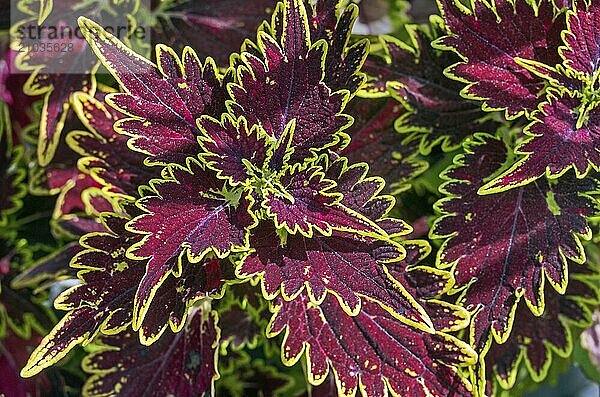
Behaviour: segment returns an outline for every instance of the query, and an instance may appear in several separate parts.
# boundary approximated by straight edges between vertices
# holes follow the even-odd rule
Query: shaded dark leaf
[[[405,105],[406,111],[398,115],[397,127],[400,132],[416,133],[421,139],[419,148],[422,153],[429,154],[434,145],[441,144],[443,151],[454,150],[467,137],[476,132],[485,132],[494,133],[500,124],[485,118],[486,113],[481,110],[479,104],[460,96],[461,83],[450,79],[444,73],[445,69],[460,59],[454,54],[434,49],[431,45],[432,39],[421,29],[415,28],[409,30],[413,44],[408,45],[392,37],[385,36],[381,39],[387,54],[387,59],[371,56],[365,64],[364,70],[370,77],[370,81],[364,89],[368,92],[382,95],[388,91]]]
[[[443,215],[432,227],[431,237],[447,238],[437,254],[439,267],[454,266],[455,290],[461,292],[457,302],[473,313],[469,341],[478,353],[483,351],[491,336],[500,344],[509,337],[517,303],[523,296],[528,307],[536,315],[542,314],[545,306],[544,287],[546,281],[561,294],[567,286],[567,258],[579,263],[586,259],[580,240],[592,236],[586,218],[597,211],[595,199],[582,193],[596,190],[595,180],[578,180],[572,175],[565,176],[559,184],[538,180],[522,187],[496,194],[480,196],[477,192],[487,178],[501,168],[507,159],[507,148],[501,140],[485,135],[479,135],[465,145],[465,154],[455,159],[455,164],[446,171],[444,176],[448,181],[440,189],[449,196],[435,204]]]
[[[142,397],[149,396],[177,396],[185,397],[214,395],[214,380],[218,378],[217,368],[218,346],[220,330],[217,325],[217,313],[197,309],[192,312],[183,330],[179,333],[166,335],[155,344],[149,347],[140,344],[135,334],[127,331],[114,336],[102,336],[99,341],[103,346],[100,350],[87,356],[82,363],[83,369],[92,375],[83,387],[83,394],[90,396],[102,396],[116,393],[120,396]]]
[[[239,51],[244,40],[254,38],[256,30],[263,20],[268,20],[277,2],[273,0],[207,0],[203,1],[185,0],[161,5],[157,13],[157,19],[152,31],[152,38],[154,43],[165,43],[173,47],[182,49],[186,44],[198,50],[201,58],[211,57],[215,59],[218,65],[227,67],[230,54]]]
[[[391,191],[396,193],[409,187],[410,180],[414,178],[427,168],[427,163],[416,158],[419,151],[418,140],[410,139],[398,133],[394,127],[396,119],[405,113],[403,106],[393,98],[372,98],[368,99],[354,98],[346,108],[346,112],[354,118],[354,123],[347,131],[351,138],[350,144],[339,153],[348,158],[350,163],[367,162],[371,174],[383,177],[387,181],[386,191]]]

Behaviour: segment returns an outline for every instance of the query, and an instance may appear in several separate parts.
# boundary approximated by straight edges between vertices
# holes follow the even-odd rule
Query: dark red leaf
[[[190,161],[190,170],[179,168],[171,169],[172,179],[157,181],[152,185],[157,195],[145,197],[138,201],[138,205],[145,213],[132,220],[128,225],[129,229],[146,236],[128,250],[129,256],[148,260],[146,272],[138,290],[135,304],[137,316],[142,316],[146,311],[155,291],[169,273],[179,274],[181,270],[180,259],[187,257],[190,262],[199,262],[211,251],[221,257],[225,257],[232,251],[245,250],[248,246],[248,235],[255,222],[254,216],[251,212],[252,201],[246,197],[239,197],[239,203],[233,203],[220,194],[224,181],[217,179],[213,171],[194,161]]]
[[[342,195],[341,204],[374,221],[382,222],[395,203],[395,199],[391,196],[387,195],[381,195],[380,192],[384,189],[385,183],[383,179],[379,177],[368,177],[369,167],[365,164],[358,164],[348,165],[348,159],[341,157],[331,163],[326,170],[326,177],[336,183],[334,190],[337,193]],[[395,220],[385,219],[385,231],[390,235],[404,235],[410,232],[408,225],[400,220]]]
[[[515,117],[521,114],[535,111],[538,105],[544,98],[537,95],[544,86],[543,80],[529,72],[514,60],[518,58],[544,63],[553,66],[560,62],[558,52],[561,31],[566,27],[564,14],[555,15],[555,7],[548,1],[543,1],[534,7],[525,0],[516,0],[514,3],[508,0],[497,0],[493,4],[480,0],[472,1],[473,8],[472,12],[455,0],[441,0],[439,4],[446,27],[450,34],[438,42],[440,46],[453,50],[465,60],[454,65],[448,70],[454,77],[469,84],[463,91],[470,98],[484,100],[484,109],[506,109],[507,117]]]
[[[335,295],[346,312],[354,315],[359,312],[361,305],[361,297],[382,303],[388,310],[406,321],[426,329],[431,327],[429,318],[400,282],[389,277],[387,269],[388,264],[400,260],[405,250],[397,244],[366,238],[359,238],[351,234],[335,233],[329,237],[315,235],[311,238],[306,238],[300,235],[289,235],[285,242],[281,242],[274,228],[262,225],[255,229],[250,242],[254,250],[245,259],[237,270],[237,275],[244,278],[260,275],[262,289],[268,299],[274,299],[280,292],[285,300],[293,300],[306,289],[308,298],[313,302],[318,304],[323,301],[328,293]]]
[[[330,235],[332,230],[338,230],[353,231],[364,234],[380,233],[381,229],[371,222],[367,218],[341,204],[342,195],[335,191],[335,183],[327,179],[319,167],[313,166],[295,172],[291,169],[282,177],[280,182],[283,188],[283,192],[273,191],[267,193],[262,205],[267,209],[267,214],[273,218],[277,227],[284,227],[289,233],[294,234],[298,232],[307,237],[312,237],[314,228],[324,235]]]
[[[113,333],[126,328],[131,323],[133,316],[133,303],[137,287],[145,269],[144,263],[125,257],[126,248],[140,238],[138,235],[125,231],[126,218],[108,215],[103,218],[108,232],[91,233],[82,239],[81,244],[85,249],[74,258],[72,266],[81,270],[78,276],[84,282],[64,292],[54,303],[57,308],[69,311],[40,344],[32,354],[21,375],[28,377],[32,376],[61,359],[77,344],[89,343],[100,330]]]
[[[174,333],[180,332],[185,325],[190,307],[203,298],[207,298],[209,294],[217,292],[223,287],[222,282],[221,261],[217,259],[212,259],[197,263],[183,263],[181,275],[177,276],[170,274],[156,291],[155,295],[144,317],[134,319],[134,330],[139,328],[140,340],[144,345],[150,345],[160,338],[169,326]],[[225,266],[230,265],[224,262]]]
[[[279,298],[275,307],[275,313],[268,329],[268,335],[273,336],[285,331],[282,352],[283,362],[290,365],[298,361],[306,349],[309,383],[317,385],[326,380],[331,365],[336,380],[338,394],[351,397],[359,387],[362,393],[369,396],[385,396],[388,392],[400,395],[421,396],[448,396],[469,395],[469,387],[456,372],[456,366],[469,365],[475,361],[475,354],[466,344],[451,336],[440,333],[427,333],[399,322],[379,305],[368,301],[363,302],[361,311],[354,317],[348,316],[330,294],[319,307],[314,305],[304,292],[292,302]]]
[[[171,48],[160,45],[156,48],[157,66],[129,49],[121,42],[92,21],[82,18],[80,25],[88,41],[102,62],[119,82],[125,93],[112,94],[107,97],[109,103],[131,117],[120,120],[115,127],[117,131],[133,137],[131,143],[135,149],[149,156],[150,161],[155,164],[174,163],[184,164],[187,157],[195,157],[199,150],[197,139],[199,132],[195,121],[202,115],[220,116],[225,110],[224,106],[227,94],[213,61],[206,61],[204,66],[199,60],[195,52],[187,46],[180,59]]]
[[[246,53],[242,55],[243,66],[238,67],[239,83],[229,86],[232,97],[231,109],[234,114],[246,118],[249,126],[260,124],[267,134],[277,140],[282,137],[295,119],[295,126],[290,145],[294,150],[290,157],[292,163],[301,162],[308,158],[313,158],[316,152],[346,139],[341,131],[349,125],[349,117],[341,114],[347,95],[341,92],[334,93],[323,83],[324,73],[323,62],[327,49],[323,42],[316,43],[311,40],[307,16],[304,2],[300,0],[287,0],[275,10],[274,24],[279,21],[283,30],[277,31],[277,24],[271,28],[275,30],[274,38],[265,32],[258,35],[258,45],[262,50],[261,54],[253,55]]]
[[[70,216],[71,214],[88,212],[91,208],[96,216],[102,212],[110,212],[114,210],[112,203],[107,199],[99,195],[92,200],[91,193],[92,190],[101,188],[103,186],[89,175],[87,175],[82,172],[78,172],[74,177],[69,179],[66,184],[61,187],[61,191],[56,200],[56,207],[54,215],[56,217]],[[73,175],[69,169],[66,173]],[[86,198],[84,195],[91,194]]]
[[[517,147],[515,151],[526,156],[518,161],[509,169],[483,187],[482,192],[500,191],[524,184],[545,174],[552,178],[557,178],[572,167],[578,177],[583,177],[591,168],[600,169],[600,153],[598,149],[600,142],[600,108],[585,109],[580,99],[566,95],[556,98],[551,96],[549,101],[541,106],[541,112],[536,114],[534,122],[527,127],[525,131],[529,138]],[[580,125],[582,113],[584,122]]]
[[[530,310],[538,315],[543,312],[545,303],[543,288],[547,281],[556,291],[563,292],[567,284],[567,258],[579,263],[586,259],[580,240],[592,236],[585,217],[597,212],[595,200],[581,193],[596,190],[595,180],[579,180],[570,175],[563,177],[560,184],[539,180],[522,187],[496,194],[481,196],[477,193],[487,178],[501,168],[507,159],[507,148],[501,140],[485,135],[476,135],[475,139],[464,146],[466,153],[455,159],[455,165],[449,168],[443,176],[449,181],[440,188],[449,196],[436,204],[443,216],[432,227],[431,237],[447,238],[438,253],[438,263],[442,268],[452,266],[456,282],[455,291],[461,290],[459,304],[473,313],[470,335],[470,342],[477,352],[482,352],[492,334],[499,344],[508,338],[517,303],[523,295]]]
[[[239,276],[246,277],[261,274],[263,290],[271,300],[281,291],[286,299],[292,299],[307,286],[310,298],[317,303],[323,300],[328,290],[334,293],[348,312],[356,313],[360,304],[359,296],[383,302],[392,311],[421,324],[429,321],[420,308],[397,281],[388,277],[386,266],[393,267],[395,262],[403,258],[405,248],[388,240],[380,240],[368,237],[359,237],[354,233],[332,232],[332,236],[313,235],[310,239],[298,234],[285,236],[282,240],[275,229],[267,224],[262,224],[253,231],[250,243],[254,250],[236,271]],[[410,231],[409,227],[402,221],[385,218],[394,201],[391,196],[378,196],[384,185],[382,178],[367,178],[367,168],[364,164],[348,167],[345,157],[332,162],[327,171],[327,177],[336,182],[334,192],[342,195],[340,204],[380,225],[388,235],[403,235]]]
[[[329,45],[325,59],[325,71],[324,82],[333,92],[344,89],[348,90],[351,94],[355,93],[364,81],[364,76],[359,72],[367,52],[368,40],[360,40],[348,47],[348,43],[353,27],[358,15],[358,8],[351,4],[342,9],[340,0],[319,0],[312,2],[311,13],[309,17],[310,41],[314,43],[323,38]]]
[[[267,145],[266,138],[257,127],[249,129],[244,119],[234,120],[227,114],[222,117],[220,122],[215,119],[203,117],[199,120],[199,125],[204,134],[201,143],[205,152],[202,156],[209,166],[217,171],[219,177],[226,177],[232,185],[238,184],[251,178],[255,172],[261,170],[267,158]]]
[[[82,363],[84,370],[92,375],[83,387],[83,394],[90,396],[102,396],[118,393],[119,396],[144,397],[150,396],[165,397],[170,396],[193,397],[214,394],[214,381],[219,376],[216,369],[220,331],[217,325],[217,312],[205,312],[200,308],[191,313],[183,330],[176,334],[170,333],[148,348],[140,344],[135,334],[127,331],[114,336],[101,336],[102,349],[87,356]]]
[[[543,381],[552,363],[553,354],[563,357],[569,356],[573,348],[572,331],[573,326],[582,327],[590,324],[591,314],[590,307],[598,302],[599,297],[597,289],[590,284],[596,282],[591,278],[579,273],[577,267],[582,265],[575,265],[575,271],[570,275],[571,279],[565,295],[560,295],[546,287],[547,297],[546,306],[543,314],[539,317],[535,316],[521,303],[517,309],[515,319],[509,339],[503,344],[492,343],[491,348],[480,361],[479,367],[480,375],[488,382],[486,387],[491,388],[494,375],[501,386],[507,390],[514,386],[522,357],[525,359],[525,365],[532,379],[537,382]],[[592,272],[597,274],[597,269]]]
[[[143,162],[145,156],[138,152],[133,151],[127,147],[127,136],[116,133],[112,125],[118,120],[124,118],[124,115],[116,110],[106,106],[103,102],[105,97],[104,93],[97,93],[95,98],[83,93],[76,93],[73,99],[73,107],[81,122],[87,127],[88,131],[72,131],[67,137],[67,142],[73,150],[83,157],[78,163],[99,185],[109,187],[112,193],[125,194],[137,198],[139,186],[147,184],[152,179],[160,176],[159,170],[145,166]]]
[[[386,265],[390,276],[395,279],[400,281],[408,293],[422,306],[429,317],[435,330],[446,332],[459,330],[469,326],[470,314],[462,307],[440,300],[440,296],[450,290],[454,283],[451,273],[422,263],[422,260],[428,256],[431,250],[430,246],[422,240],[406,240],[402,243],[406,251],[406,256],[403,260],[390,263]]]
[[[267,309],[267,305],[259,287],[250,282],[236,283],[228,285],[224,297],[220,300],[216,308],[220,315],[219,327],[221,328],[221,337],[222,349],[227,349],[228,355],[233,352],[239,350],[244,347],[252,348],[262,341],[265,326],[268,321],[270,313]],[[229,364],[229,360],[225,363]]]
[[[566,47],[561,49],[561,55],[568,70],[573,71],[582,78],[588,80],[594,79],[599,66],[600,58],[600,4],[597,2],[578,1],[576,9],[568,13],[567,21],[569,26],[563,37]]]
[[[55,252],[38,260],[30,265],[21,273],[14,278],[11,282],[11,286],[17,289],[26,287],[33,288],[39,287],[49,281],[56,281],[67,276],[74,278],[76,277],[76,271],[69,267],[70,260],[83,249],[78,242],[72,242],[65,245]]]

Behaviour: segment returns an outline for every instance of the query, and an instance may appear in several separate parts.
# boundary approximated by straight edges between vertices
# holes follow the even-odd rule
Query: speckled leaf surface
[[[481,197],[477,192],[486,179],[504,165],[508,150],[501,140],[483,134],[465,145],[466,153],[455,159],[455,165],[447,170],[444,177],[448,180],[440,189],[449,196],[436,204],[443,216],[436,221],[431,232],[432,237],[446,239],[438,253],[438,265],[443,268],[454,266],[455,290],[460,291],[458,302],[473,314],[470,331],[470,342],[478,352],[482,352],[491,334],[498,343],[507,339],[514,319],[517,302],[523,297],[532,313],[539,315],[545,309],[544,286],[547,282],[557,291],[564,292],[568,281],[567,258],[580,263],[586,259],[579,238],[589,238],[591,231],[585,217],[595,214],[597,205],[592,197],[579,193],[596,190],[594,180],[579,180],[570,175],[563,178],[559,184],[538,180],[524,187]]]
[[[170,333],[150,347],[140,345],[136,335],[129,332],[124,332],[114,336],[104,336],[100,338],[102,349],[87,356],[82,363],[84,370],[92,374],[82,389],[84,394],[90,396],[102,396],[117,393],[121,396],[179,396],[186,397],[210,395],[214,392],[214,380],[218,378],[216,365],[218,355],[217,350],[220,333],[217,323],[219,318],[216,313],[199,309],[193,313],[182,331],[176,334]]]
[[[288,364],[296,363],[306,351],[308,366],[308,375],[310,383],[317,385],[324,381],[332,367],[339,395],[353,396],[358,388],[363,396],[385,396],[389,392],[401,395],[422,396],[457,396],[469,394],[469,387],[456,373],[456,366],[468,365],[474,361],[475,355],[468,345],[449,335],[438,333],[426,333],[399,322],[376,303],[363,302],[362,309],[355,317],[348,316],[331,296],[318,306],[312,305],[305,293],[290,303],[280,298],[275,305],[275,313],[268,329],[269,334],[275,335],[285,331],[281,358]]]
[[[538,104],[544,99],[537,94],[544,86],[544,80],[529,72],[514,60],[518,58],[540,62],[553,66],[560,62],[558,47],[561,43],[560,33],[566,27],[564,13],[555,17],[555,9],[549,1],[543,1],[535,8],[523,0],[512,1],[505,0],[495,1],[493,7],[490,3],[480,0],[472,2],[473,10],[469,9],[455,0],[440,0],[439,5],[449,35],[440,39],[437,43],[442,47],[451,49],[462,57],[463,61],[451,66],[448,72],[459,80],[468,84],[463,91],[470,98],[483,100],[485,109],[506,109],[506,116],[515,117],[523,113],[530,113],[537,109]]]

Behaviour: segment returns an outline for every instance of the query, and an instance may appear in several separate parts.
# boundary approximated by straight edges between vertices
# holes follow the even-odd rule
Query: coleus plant
[[[16,66],[32,72],[22,88],[26,94],[43,95],[42,105],[30,105],[34,120],[21,131],[12,132],[11,102],[23,96],[6,72],[14,55],[0,72],[0,97],[4,104],[0,171],[6,181],[0,203],[2,234],[0,310],[1,364],[14,366],[37,343],[20,373],[38,383],[9,379],[3,389],[50,390],[72,378],[68,391],[85,395],[282,395],[447,396],[492,395],[545,380],[555,364],[569,357],[600,303],[595,235],[598,212],[598,86],[600,3],[593,1],[564,2],[515,0],[438,1],[440,15],[431,17],[429,26],[405,25],[407,14],[401,12],[403,30],[377,38],[352,35],[359,7],[336,0],[255,1],[213,0],[207,3],[152,3],[154,31],[160,41],[151,54],[131,41],[121,41],[100,26],[102,13],[117,7],[123,16],[144,23],[145,12],[138,2],[111,2],[105,8],[94,2],[46,2],[21,4],[28,23],[76,18],[88,44],[78,50],[95,53],[86,75],[54,75],[44,68],[63,59],[40,60],[26,52],[16,57]],[[42,220],[48,229],[35,235],[25,225]],[[15,313],[16,297],[29,304],[25,313]],[[244,28],[231,33],[226,21],[238,21]],[[53,301],[54,311],[45,310],[43,302]],[[215,39],[208,45],[200,35],[208,34]]]

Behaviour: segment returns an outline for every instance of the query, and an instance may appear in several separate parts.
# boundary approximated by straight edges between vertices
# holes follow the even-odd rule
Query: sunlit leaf
[[[440,333],[426,333],[399,322],[376,303],[364,301],[360,312],[354,317],[348,316],[331,296],[318,306],[313,305],[307,295],[303,293],[293,301],[278,299],[274,309],[275,313],[268,329],[269,335],[273,336],[285,331],[282,352],[282,360],[289,365],[298,361],[306,350],[308,378],[311,384],[318,385],[326,379],[331,367],[336,380],[339,395],[353,396],[358,388],[364,396],[385,396],[389,392],[400,395],[423,396],[440,396],[468,394],[469,385],[456,373],[456,367],[472,364],[476,355],[466,344],[451,336]]]
[[[555,7],[547,0],[534,5],[525,0],[499,0],[492,3],[481,0],[472,1],[472,11],[456,0],[440,0],[439,5],[448,34],[437,42],[443,48],[452,49],[464,60],[449,68],[449,74],[455,78],[468,84],[462,92],[469,98],[482,100],[484,109],[505,109],[508,117],[513,118],[524,113],[528,114],[536,110],[543,97],[538,95],[544,86],[544,81],[518,64],[516,58],[524,59],[543,63],[553,66],[560,62],[558,47],[561,42],[560,33],[566,27],[564,14],[555,15]]]

